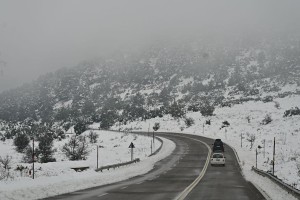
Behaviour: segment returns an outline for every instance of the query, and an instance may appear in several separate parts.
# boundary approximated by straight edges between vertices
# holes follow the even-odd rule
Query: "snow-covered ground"
[[[68,139],[57,141],[54,144],[57,150],[54,156],[58,162],[47,163],[43,164],[39,163],[35,163],[36,172],[34,181],[25,171],[22,175],[18,172],[14,170],[19,164],[31,168],[31,164],[22,163],[22,154],[15,152],[11,139],[4,142],[0,141],[0,156],[10,155],[13,158],[10,172],[13,177],[9,179],[0,181],[0,199],[36,199],[74,191],[87,188],[116,182],[145,173],[151,170],[156,162],[171,154],[175,148],[175,144],[169,140],[163,139],[163,146],[160,152],[154,156],[148,157],[151,152],[150,146],[152,137],[149,137],[128,133],[105,131],[94,131],[99,135],[98,142],[94,144],[90,144],[89,149],[90,153],[86,160],[78,161],[68,161],[66,157],[62,154],[61,149],[63,145]],[[106,170],[102,172],[95,172],[97,156],[96,146],[102,146],[99,149],[99,167],[107,165],[130,161],[131,157],[129,146],[132,141],[135,145],[134,154],[134,158],[140,158],[141,162],[122,167],[115,170]],[[88,170],[80,172],[76,172],[70,167],[78,167],[85,166],[91,167]],[[159,140],[155,143],[159,145]],[[82,134],[88,134],[88,131]],[[160,146],[156,145],[156,149]]]
[[[258,168],[266,171],[272,169],[271,165],[274,136],[276,140],[275,174],[287,183],[300,189],[300,116],[283,117],[285,111],[293,107],[300,107],[300,96],[291,96],[283,98],[279,98],[267,103],[250,101],[230,107],[216,108],[214,116],[204,117],[198,112],[187,112],[187,117],[193,118],[195,123],[188,128],[183,119],[175,119],[167,115],[161,118],[133,122],[121,127],[123,129],[130,129],[147,131],[156,122],[160,123],[160,131],[179,132],[200,135],[212,138],[220,138],[228,144],[235,148],[240,158],[245,178],[252,182],[267,193],[273,199],[295,199],[268,179],[258,175],[251,170],[251,166],[255,166],[255,152],[258,146],[265,147],[258,149]],[[89,146],[90,154],[85,161],[68,161],[61,151],[62,146],[68,139],[54,142],[56,150],[55,156],[57,162],[42,164],[36,163],[36,179],[32,180],[25,172],[22,176],[14,169],[21,164],[30,168],[31,164],[21,163],[23,155],[16,152],[12,144],[12,140],[0,141],[0,156],[13,155],[13,160],[11,173],[15,178],[0,182],[0,199],[34,199],[73,191],[98,185],[106,184],[126,179],[146,172],[152,169],[154,163],[171,153],[176,146],[171,142],[165,139],[163,148],[159,154],[149,159],[151,141],[151,137],[137,136],[133,134],[107,131],[96,131],[99,136],[97,143]],[[136,146],[134,156],[141,159],[140,163],[120,168],[114,171],[95,172],[96,164],[96,145],[104,147],[99,149],[99,166],[101,166],[123,162],[130,160],[130,151],[128,147],[132,141]],[[81,172],[75,172],[69,168],[77,166],[89,166],[91,169]],[[267,114],[273,120],[267,124],[262,123]],[[225,120],[231,124],[227,127],[220,128]],[[249,140],[255,136],[252,149]],[[211,125],[204,124],[209,118],[211,121]],[[119,125],[111,128],[120,129]],[[96,123],[95,128],[100,127]]]
[[[275,169],[275,174],[285,182],[300,189],[300,115],[287,117],[283,117],[285,111],[294,107],[300,107],[300,96],[290,96],[288,97],[275,99],[271,102],[266,103],[249,101],[242,104],[238,104],[231,107],[216,108],[213,117],[204,117],[198,112],[193,112],[187,113],[187,117],[194,118],[195,124],[188,128],[183,119],[175,119],[168,115],[161,118],[149,119],[151,120],[134,122],[122,127],[125,128],[147,131],[150,123],[151,128],[155,122],[160,122],[160,127],[159,131],[180,132],[205,136],[211,138],[220,138],[228,144],[235,148],[240,158],[244,174],[247,179],[253,182],[267,192],[272,199],[290,199],[281,195],[286,194],[284,191],[267,179],[260,176],[251,171],[251,167],[255,165],[255,152],[258,147],[258,168],[267,171],[273,169],[271,164],[273,157],[273,141],[275,136],[276,142]],[[271,117],[272,121],[268,124],[264,125],[262,122],[267,114]],[[229,122],[231,126],[221,128],[222,124],[225,120]],[[255,136],[252,149],[249,141],[251,136]],[[211,119],[211,125],[205,125],[207,119]],[[242,135],[242,148],[241,145],[241,133]],[[275,102],[279,103],[275,107]],[[265,147],[259,149],[258,146]]]

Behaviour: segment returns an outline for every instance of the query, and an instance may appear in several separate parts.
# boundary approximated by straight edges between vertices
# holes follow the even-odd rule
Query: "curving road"
[[[230,147],[225,146],[226,163],[226,167],[211,167],[209,164],[206,170],[205,165],[209,151],[206,145],[202,144],[199,140],[211,145],[214,140],[193,135],[188,135],[172,133],[159,133],[156,135],[172,140],[176,145],[174,152],[166,158],[156,163],[155,167],[149,173],[130,179],[113,184],[92,188],[71,193],[57,196],[47,199],[92,200],[114,200],[118,199],[139,200],[148,200],[159,199],[163,200],[172,199],[193,199],[214,200],[218,199],[229,200],[256,200],[265,199],[261,193],[250,183],[245,180],[241,174],[239,166],[233,151]],[[191,188],[186,195],[183,192],[196,180],[202,178],[198,184],[194,182],[194,188]],[[203,177],[198,177],[203,169],[207,171]]]

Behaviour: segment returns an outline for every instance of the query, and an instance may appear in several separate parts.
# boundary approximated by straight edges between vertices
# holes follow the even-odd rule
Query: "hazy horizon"
[[[5,0],[0,0],[0,92],[20,85],[35,79],[40,75],[65,67],[72,67],[85,60],[91,60],[118,50],[130,50],[140,47],[157,39],[184,38],[212,35],[223,37],[234,37],[238,34],[246,33],[250,35],[254,34],[267,36],[274,33],[282,34],[299,33],[300,26],[298,9],[300,8],[300,1],[294,0],[281,1],[267,0],[263,1],[255,0],[251,1],[231,0],[214,2],[210,1],[192,1],[166,0],[142,1],[138,0],[124,1],[105,1],[89,0],[85,1],[73,0],[55,0],[47,1],[31,0],[27,1]]]

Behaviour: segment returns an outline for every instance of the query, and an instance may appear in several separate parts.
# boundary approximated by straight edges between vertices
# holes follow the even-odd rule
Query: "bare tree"
[[[250,118],[249,114],[246,118],[248,123],[250,123],[251,118]]]
[[[250,149],[252,149],[253,145],[254,141],[255,143],[256,136],[253,134],[249,134],[251,135],[248,135],[247,141],[251,142],[250,143]]]
[[[11,176],[9,171],[11,167],[11,163],[12,157],[7,155],[3,158],[0,156],[0,180],[11,178],[13,177]]]
[[[9,170],[11,168],[10,164],[11,166],[12,157],[8,155],[6,155],[6,156],[2,158],[0,155],[0,163],[3,167],[5,170]]]

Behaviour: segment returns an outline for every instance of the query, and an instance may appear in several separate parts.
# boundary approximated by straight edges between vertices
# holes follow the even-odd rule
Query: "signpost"
[[[131,142],[131,145],[130,143],[129,148],[131,148],[131,161],[133,161],[133,148],[135,148],[134,144]]]
[[[257,164],[258,150],[257,149],[261,149],[262,148],[259,144],[258,147],[256,148],[256,167],[257,169]]]

